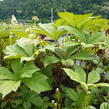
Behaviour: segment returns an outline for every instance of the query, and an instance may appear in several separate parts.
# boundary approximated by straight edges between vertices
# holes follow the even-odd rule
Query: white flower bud
[[[59,92],[59,88],[56,88],[56,92]]]
[[[52,100],[53,105],[55,102],[55,100]]]

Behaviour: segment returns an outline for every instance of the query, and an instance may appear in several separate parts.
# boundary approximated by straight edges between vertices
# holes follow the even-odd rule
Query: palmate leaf
[[[92,16],[92,19],[86,23],[84,24],[83,28],[84,30],[88,30],[94,32],[98,32],[100,29],[100,31],[103,30],[101,31],[108,29],[108,25],[109,21],[108,19],[104,19],[98,16],[94,16],[93,18]]]
[[[69,33],[73,33],[77,38],[78,36],[78,39],[87,44],[98,44],[99,42],[104,40],[105,38],[106,37],[104,32],[97,32],[92,34],[92,35],[89,33],[87,34],[81,30],[70,26],[64,26],[64,27]]]
[[[17,77],[13,74],[12,75],[12,71],[11,73],[7,68],[3,67],[0,67],[0,94],[1,92],[4,98],[8,93],[10,93],[12,91],[16,91],[17,89],[20,85],[20,81],[17,81]]]
[[[62,20],[65,20],[63,21],[69,25],[73,26],[74,27],[81,28],[82,30],[95,31],[93,32],[101,30],[107,30],[105,29],[109,26],[108,25],[109,20],[108,19],[104,19],[99,16],[92,16],[92,14],[77,15],[73,14],[75,13],[65,12],[59,12],[58,14]]]
[[[77,51],[80,47],[80,45],[73,45],[72,43],[72,45],[68,43],[63,45],[62,46],[55,49],[55,51],[54,51],[57,56],[61,59],[66,59],[70,58],[73,53]],[[67,44],[68,44],[68,45],[67,46]]]
[[[4,49],[4,53],[7,55],[3,58],[8,59],[10,59],[21,58],[21,62],[25,61],[29,61],[34,60],[34,55],[33,57],[34,50],[34,46],[32,40],[31,40],[27,38],[20,38],[22,39],[17,40],[15,44],[7,46],[5,50]]]
[[[94,14],[91,13],[87,13],[89,14],[79,15],[75,15],[75,23],[79,29],[80,28],[83,29],[84,24],[85,24],[91,20],[92,19],[92,15]]]
[[[56,25],[55,27],[54,23],[51,23],[47,24],[39,24],[39,26],[49,34],[54,38],[54,33],[56,30]]]
[[[32,75],[36,72],[40,70],[40,69],[35,66],[33,62],[27,62],[24,64],[25,63],[20,63],[20,62],[19,58],[18,60],[13,60],[11,66],[14,73],[15,74],[20,75],[21,78],[28,77],[32,77]]]
[[[94,70],[90,72],[89,72],[88,76],[88,80],[87,83],[93,84],[94,83],[99,81],[100,79],[100,74],[99,70],[97,71],[98,70]],[[86,72],[83,70],[83,68],[77,65],[74,65],[74,73],[75,72],[79,74],[77,75],[81,75],[82,82],[86,83]],[[71,70],[73,73],[73,70],[70,69],[69,72]],[[65,68],[63,69],[67,69],[69,68]],[[96,77],[96,78],[95,79],[95,77]]]
[[[53,36],[46,31],[41,28],[34,28],[33,30],[41,34],[43,34],[51,38],[52,40],[53,38],[52,39]]]
[[[106,37],[104,32],[98,32],[96,33],[95,33],[91,35],[87,36],[87,42],[85,43],[90,44],[98,44],[99,42],[104,40],[105,38]]]
[[[75,81],[80,83],[81,87],[86,91],[88,91],[89,88],[106,87],[109,87],[109,84],[107,83],[95,83],[98,82],[100,79],[100,74],[99,70],[94,70],[90,72],[89,71],[87,82],[86,81],[86,73],[83,69],[82,67],[76,65],[76,67],[74,64],[74,72],[72,69],[64,68],[63,69],[70,78]]]
[[[11,81],[6,80],[2,80],[2,82],[0,79],[0,93],[2,93],[3,97],[3,98],[12,91],[16,92],[15,91],[17,90],[21,83],[20,81],[13,81],[9,80]]]
[[[67,46],[68,47],[65,46],[62,48],[63,50],[66,54],[65,58],[66,57],[67,58],[71,57],[71,55],[77,51],[78,49],[79,51],[80,46],[79,45],[75,46],[69,46],[71,45]]]
[[[47,36],[56,41],[58,41],[59,38],[66,33],[66,32],[63,26],[59,26],[54,23],[50,23],[48,24],[39,24],[40,28],[34,28],[34,31],[36,31],[41,34],[43,34]]]
[[[28,98],[28,101],[33,104],[37,106],[39,106],[43,105],[43,99],[39,96],[35,97],[37,96],[30,96],[32,97]]]
[[[68,22],[66,23],[75,27],[82,28],[83,25],[87,22],[91,20],[91,18],[92,14],[76,15],[74,13],[66,12],[58,12],[59,17],[61,17],[61,19],[65,21],[66,22]]]
[[[13,60],[11,65],[12,71],[11,73],[7,68],[3,67],[0,67],[0,93],[4,94],[3,95],[4,98],[8,93],[10,93],[12,91],[16,91],[17,89],[18,86],[19,88],[21,81],[22,83],[23,78],[32,78],[33,74],[38,71],[40,70],[35,66],[33,62],[20,63],[20,60]]]
[[[72,55],[72,59],[85,60],[92,60],[96,57],[94,53],[90,51],[86,50],[81,50],[80,52],[73,56]]]
[[[51,90],[51,87],[49,85],[47,80],[48,78],[44,75],[39,72],[35,73],[31,78],[27,78],[23,79],[23,83],[26,85],[32,90],[38,93],[40,93],[47,90]]]
[[[85,83],[86,81],[86,73],[82,67],[77,65],[74,65],[74,68],[75,72],[79,74],[80,76],[81,74],[80,80],[81,78],[81,81]]]
[[[90,88],[105,87],[109,87],[109,84],[107,83],[95,83],[98,82],[100,79],[100,74],[99,70],[97,71],[98,70],[94,70],[90,72],[89,71],[87,82],[86,79],[86,73],[83,69],[82,67],[76,65],[76,67],[74,64],[74,70],[66,68],[63,68],[63,69],[70,78],[75,81],[79,83],[80,83],[81,87],[87,92],[89,89]]]

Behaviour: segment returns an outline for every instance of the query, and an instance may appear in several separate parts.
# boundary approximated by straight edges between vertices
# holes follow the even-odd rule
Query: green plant
[[[3,97],[4,97],[12,91],[17,91],[18,87],[20,87],[20,84],[23,83],[32,90],[38,93],[43,92],[41,91],[49,90],[51,89],[47,81],[47,77],[45,75],[41,74],[40,70],[35,66],[33,62],[22,63],[21,64],[19,60],[13,60],[11,64],[11,66],[12,72],[8,70],[8,69],[4,67],[0,67],[0,82],[1,86],[0,91],[3,95]],[[2,87],[6,87],[5,89]]]
[[[48,108],[57,109],[97,109],[107,108],[108,104],[107,103],[101,104],[104,102],[108,102],[109,100],[108,96],[109,96],[108,90],[109,88],[109,80],[108,76],[109,67],[108,63],[109,59],[108,52],[109,46],[109,39],[106,35],[105,31],[108,27],[108,20],[102,18],[98,16],[92,16],[92,14],[80,15],[76,15],[72,13],[66,12],[58,12],[60,19],[52,23],[44,24],[40,24],[36,26],[31,25],[6,25],[1,29],[0,36],[1,45],[0,52],[0,89],[1,97],[0,101],[2,109],[13,109],[11,108],[20,109],[50,109]],[[51,38],[55,42],[50,42],[49,40],[45,40],[45,38],[40,38],[41,34],[42,36]],[[8,26],[10,27],[5,33],[5,31]]]
[[[58,26],[58,25],[54,23],[51,23],[47,24],[39,24],[39,27],[41,28],[36,28],[32,29],[39,33],[42,34],[44,34],[52,39],[56,41],[63,35],[66,33],[65,28],[64,30],[63,26]]]

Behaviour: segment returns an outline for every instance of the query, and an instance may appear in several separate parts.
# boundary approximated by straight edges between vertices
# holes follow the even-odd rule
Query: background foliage
[[[109,8],[109,1],[107,0],[5,0],[1,2],[0,3],[0,19],[6,19],[10,18],[13,13],[18,19],[20,19],[31,20],[32,16],[38,16],[41,20],[46,22],[50,21],[51,12],[51,8],[55,9],[54,10],[54,19],[58,18],[57,17],[57,12],[60,11],[69,11],[78,14],[90,13],[94,13],[96,15],[100,15],[106,18],[109,18],[108,16]]]

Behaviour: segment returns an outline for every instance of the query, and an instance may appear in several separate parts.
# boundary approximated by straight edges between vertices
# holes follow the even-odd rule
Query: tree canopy
[[[19,19],[31,19],[33,15],[34,16],[38,16],[43,22],[43,20],[50,21],[51,12],[51,8],[53,8],[53,9],[54,15],[53,13],[54,19],[57,18],[57,12],[62,11],[69,11],[77,14],[92,13],[97,14],[95,15],[100,15],[106,18],[109,18],[108,16],[109,8],[109,1],[107,0],[2,0],[4,1],[0,1],[0,19],[4,19],[11,18],[11,14],[12,16],[13,14]]]

